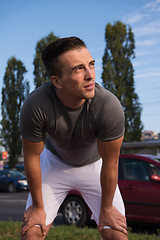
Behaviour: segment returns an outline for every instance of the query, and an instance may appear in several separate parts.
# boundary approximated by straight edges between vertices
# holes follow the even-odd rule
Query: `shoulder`
[[[123,109],[120,102],[116,96],[114,94],[107,90],[96,84],[96,91],[95,98],[93,102],[93,108],[94,113],[96,112],[98,126],[97,131],[97,135],[98,139],[105,141],[114,140],[122,136],[124,132],[124,124],[125,118]]]
[[[109,90],[105,89],[98,84],[96,82],[95,91],[95,97],[93,101],[93,104],[97,105],[100,109],[104,108],[108,108],[108,110],[112,108],[112,109],[118,107],[122,108],[121,107],[121,106],[120,102],[116,96],[112,93]]]
[[[42,86],[36,89],[29,94],[26,100],[25,100],[21,109],[20,115],[21,121],[33,121],[38,122],[43,121],[48,117],[51,112],[51,109],[53,112],[53,106],[52,108],[53,103],[52,98],[52,90],[50,85],[49,82],[42,85]]]
[[[48,106],[49,102],[51,102],[52,93],[51,92],[50,82],[46,82],[48,83],[45,83],[41,86],[31,92],[28,96],[24,102],[22,109],[25,108],[32,108],[32,109],[36,107],[39,107]]]
[[[28,95],[27,100],[37,99],[36,98],[38,99],[36,100],[40,100],[39,97],[41,97],[48,96],[51,90],[51,82],[47,82],[45,83],[41,86],[34,90]]]
[[[20,127],[22,136],[26,139],[37,142],[42,141],[44,140],[45,134],[45,128],[50,115],[51,115],[51,104],[52,104],[51,97],[51,90],[48,84],[48,82],[40,87],[31,92],[25,101],[21,109],[20,118]]]

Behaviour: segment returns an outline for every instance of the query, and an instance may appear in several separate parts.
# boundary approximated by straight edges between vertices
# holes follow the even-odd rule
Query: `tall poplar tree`
[[[20,132],[20,111],[22,104],[29,93],[29,82],[24,80],[24,75],[27,71],[25,67],[21,61],[16,59],[15,57],[11,57],[13,58],[9,59],[7,65],[6,70],[3,81],[2,94],[1,110],[2,114],[2,118],[1,123],[2,127],[1,131],[2,143],[5,147],[9,154],[9,165],[12,169],[17,164],[18,160],[18,158],[22,150],[22,144]]]
[[[59,38],[56,36],[51,32],[51,33],[37,42],[36,48],[36,52],[34,58],[33,65],[34,63],[34,71],[33,73],[35,77],[34,78],[34,83],[36,88],[40,86],[45,82],[49,80],[47,74],[46,70],[42,61],[41,55],[42,51],[47,45],[53,41],[54,41]]]
[[[141,136],[143,127],[141,120],[141,113],[142,109],[139,100],[138,96],[135,91],[134,82],[134,70],[131,61],[135,56],[134,50],[135,48],[135,44],[134,35],[130,27],[126,25],[119,21],[117,21],[114,25],[108,24],[106,26],[105,33],[105,37],[106,45],[105,52],[103,58],[103,69],[102,76],[103,86],[117,96],[121,103],[123,107],[125,114],[125,134],[124,141],[140,141]]]

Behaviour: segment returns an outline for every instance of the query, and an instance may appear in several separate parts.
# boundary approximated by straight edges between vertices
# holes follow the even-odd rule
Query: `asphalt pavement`
[[[11,221],[9,220],[16,221],[22,221],[23,219],[23,213],[25,209],[25,205],[28,193],[29,192],[22,192],[12,193],[0,192],[0,221]]]
[[[0,221],[17,221],[22,222],[23,220],[23,214],[25,209],[26,201],[28,195],[28,191],[26,192],[18,192],[14,193],[0,192]],[[58,215],[55,220],[54,225],[59,225],[64,224],[63,219],[61,214],[58,214]]]

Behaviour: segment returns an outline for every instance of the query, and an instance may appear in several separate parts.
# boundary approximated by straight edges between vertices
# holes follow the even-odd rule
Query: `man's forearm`
[[[32,196],[33,206],[37,208],[43,208],[42,188],[40,161],[40,155],[43,150],[44,146],[44,142],[32,142],[25,139],[23,139],[23,145],[24,159],[24,163],[26,176],[28,183],[29,189],[31,193]]]
[[[103,162],[102,161],[101,177],[102,197],[101,209],[110,208],[112,205],[113,199],[116,188],[118,181],[118,166],[120,149],[123,139],[123,135],[121,138],[111,141],[104,141],[98,140],[97,143],[98,150]]]
[[[29,189],[31,193],[32,198],[33,206],[37,208],[41,208],[45,207],[43,205],[42,191],[41,176],[40,161],[39,157],[27,158],[27,156],[24,160],[25,166],[25,170],[26,176],[28,183]]]
[[[112,205],[113,199],[117,184],[118,178],[118,163],[119,162],[115,161],[111,164],[106,161],[103,161],[101,173],[101,178],[102,196],[101,209],[107,209],[111,207]]]
[[[103,164],[102,162],[101,177],[102,197],[100,213],[99,220],[99,231],[103,231],[104,226],[108,226],[114,229],[122,232],[126,234],[127,234],[126,227],[126,220],[122,213],[121,214],[117,208],[113,206],[113,200],[117,185],[118,181],[118,167],[120,148],[121,144],[123,140],[123,135],[121,138],[111,141],[103,141],[99,140],[97,141],[97,145],[99,153],[102,158]]]

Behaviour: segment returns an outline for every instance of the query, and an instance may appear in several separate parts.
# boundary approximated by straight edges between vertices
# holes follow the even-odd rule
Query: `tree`
[[[109,22],[106,27],[105,32],[105,37],[106,45],[105,52],[103,58],[103,70],[102,74],[103,86],[109,90],[118,97],[123,107],[125,115],[125,134],[124,141],[139,141],[141,137],[143,126],[141,120],[141,113],[142,109],[139,100],[138,96],[135,92],[134,83],[134,70],[131,61],[131,59],[135,57],[134,51],[135,45],[134,35],[130,27],[118,21],[112,26]]]
[[[20,131],[20,111],[22,104],[29,93],[29,83],[28,81],[24,81],[24,75],[27,71],[22,62],[14,57],[13,56],[10,60],[9,58],[7,65],[6,70],[3,81],[4,86],[2,88],[2,101],[1,105],[2,117],[1,123],[2,127],[1,132],[2,142],[9,154],[9,165],[12,169],[17,164],[18,160],[18,158],[22,150],[22,145]]]
[[[33,72],[35,77],[34,78],[34,83],[36,87],[36,88],[40,86],[45,82],[48,81],[48,78],[46,70],[42,61],[41,54],[42,50],[50,43],[55,40],[59,38],[56,36],[51,32],[49,35],[43,38],[39,41],[37,42],[36,49],[36,54],[35,54],[33,63],[34,65],[34,72]]]

